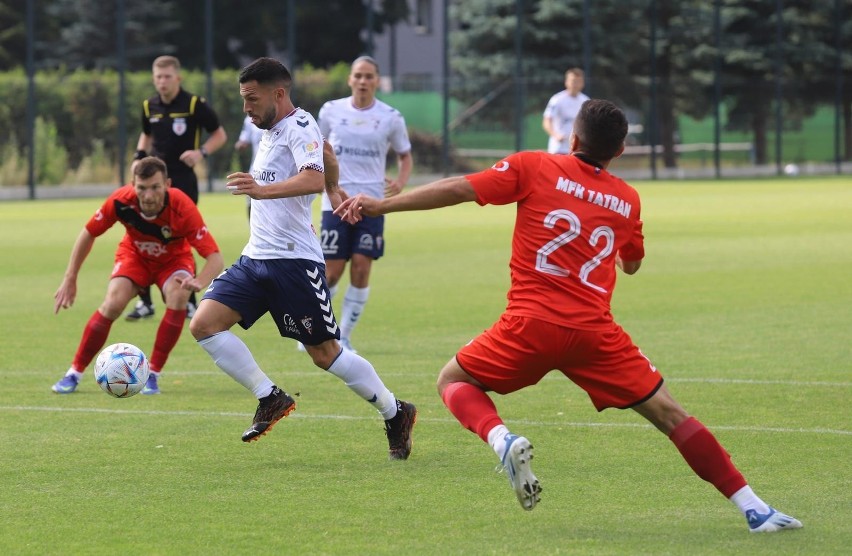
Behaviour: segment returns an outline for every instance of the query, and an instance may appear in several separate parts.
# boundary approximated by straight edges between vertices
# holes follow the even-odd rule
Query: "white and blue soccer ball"
[[[136,395],[144,388],[150,372],[148,359],[138,347],[128,343],[116,343],[105,348],[98,356],[94,366],[94,375],[98,385],[107,393],[115,397],[124,398]]]

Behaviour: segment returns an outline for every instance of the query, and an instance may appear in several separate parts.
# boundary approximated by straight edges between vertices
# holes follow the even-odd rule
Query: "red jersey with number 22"
[[[473,187],[480,205],[517,203],[517,213],[510,260],[511,280],[506,313],[534,318],[581,330],[603,330],[613,322],[610,304],[616,277],[615,256],[618,252],[623,260],[636,261],[644,258],[644,249],[639,194],[622,180],[571,155],[557,155],[531,151],[513,154],[486,170],[466,177]]]

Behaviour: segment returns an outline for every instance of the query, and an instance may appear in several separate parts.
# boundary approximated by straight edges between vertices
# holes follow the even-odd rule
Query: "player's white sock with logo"
[[[198,341],[199,345],[210,355],[216,365],[232,378],[254,394],[259,399],[270,394],[274,385],[272,381],[259,367],[245,343],[230,331],[224,331]]]
[[[397,409],[396,398],[386,387],[379,377],[371,363],[362,357],[347,350],[341,350],[340,354],[327,370],[345,382],[348,387],[359,396],[366,400],[380,412],[385,420],[393,418],[396,414]]]
[[[370,287],[360,288],[354,287],[350,285],[345,294],[342,306],[342,318],[340,322],[341,334],[342,338],[349,339],[364,310],[369,295]]]
[[[769,511],[769,506],[756,495],[750,487],[747,484],[731,496],[730,499],[733,503],[737,505],[744,516],[748,510],[755,510],[761,514],[767,514]]]
[[[506,449],[506,444],[505,437],[509,434],[509,430],[505,425],[501,424],[496,426],[489,431],[487,438],[488,438],[488,442],[497,455],[502,460],[504,454]]]

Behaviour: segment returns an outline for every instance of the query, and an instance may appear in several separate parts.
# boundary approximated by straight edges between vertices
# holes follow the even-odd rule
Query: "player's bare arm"
[[[434,209],[476,200],[476,194],[470,182],[463,176],[456,176],[442,179],[411,190],[399,195],[379,200],[360,194],[350,198],[343,202],[334,213],[344,220],[351,223],[357,222],[364,216],[377,216],[393,212]]]
[[[302,170],[296,175],[286,180],[262,186],[258,184],[250,173],[242,172],[237,172],[227,176],[228,181],[226,187],[235,195],[247,195],[256,200],[293,197],[321,193],[325,186],[325,180],[323,172],[307,168]]]
[[[542,126],[545,132],[550,136],[560,141],[564,140],[564,136],[555,132],[553,125],[553,121],[551,117],[544,117],[542,122]]]
[[[54,296],[55,301],[54,312],[56,315],[62,307],[66,309],[71,307],[76,299],[77,287],[77,278],[79,271],[88,255],[90,253],[95,241],[95,237],[90,234],[85,227],[78,236],[72,249],[72,253],[61,284]]]
[[[327,140],[323,144],[323,162],[325,173],[324,177],[325,187],[325,192],[331,204],[333,209],[337,208],[348,196],[344,190],[339,187],[339,164],[333,150],[333,148]]]
[[[224,260],[220,252],[215,252],[208,256],[204,265],[200,272],[194,277],[188,277],[180,281],[181,287],[190,291],[199,292],[207,287],[211,283],[213,279],[221,273],[224,268]]]
[[[386,178],[385,196],[388,197],[399,194],[405,187],[411,174],[413,167],[413,160],[411,152],[402,153],[397,156],[398,170],[398,176],[394,179],[390,179]]]
[[[624,261],[621,257],[617,252],[615,261],[617,266],[626,274],[631,275],[635,274],[639,269],[641,265],[642,260],[628,261]]]

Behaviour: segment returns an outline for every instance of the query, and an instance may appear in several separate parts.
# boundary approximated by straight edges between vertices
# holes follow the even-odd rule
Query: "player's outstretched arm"
[[[476,200],[476,194],[470,182],[463,176],[456,176],[442,179],[410,190],[398,195],[379,200],[359,194],[345,201],[333,212],[347,222],[356,222],[364,216],[376,216],[393,212],[434,209]]]

